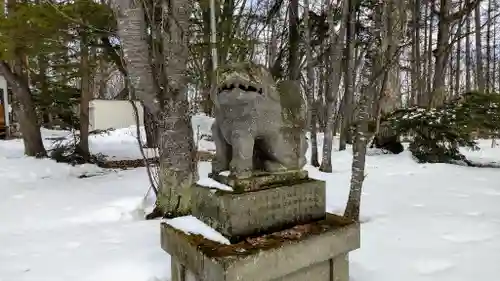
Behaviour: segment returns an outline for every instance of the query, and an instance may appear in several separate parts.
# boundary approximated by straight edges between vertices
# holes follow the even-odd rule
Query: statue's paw
[[[264,165],[267,172],[280,172],[287,171],[287,168],[281,164],[277,162],[271,161],[265,161]]]

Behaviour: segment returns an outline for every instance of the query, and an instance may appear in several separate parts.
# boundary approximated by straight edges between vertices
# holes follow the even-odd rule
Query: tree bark
[[[481,22],[481,14],[480,5],[476,5],[478,6],[475,9],[475,29],[476,51],[476,84],[479,90],[479,91],[484,92],[485,90],[484,72],[483,63],[482,53]]]
[[[311,140],[311,165],[317,167],[319,166],[318,158],[317,143],[317,124],[315,116],[315,103],[314,84],[315,78],[313,66],[313,62],[311,42],[311,36],[310,31],[312,27],[309,17],[309,0],[304,0],[304,14],[305,36],[306,59],[307,77],[306,87],[307,107],[307,123],[310,130]]]
[[[191,210],[191,187],[198,179],[195,150],[187,94],[189,78],[187,73],[189,33],[189,20],[192,9],[192,1],[180,0],[170,0],[165,10],[169,28],[164,36],[163,51],[165,62],[165,75],[167,75],[167,89],[165,93],[159,126],[160,144],[160,187],[157,205],[167,216],[172,217],[189,214]]]
[[[143,103],[143,118],[144,126],[146,137],[146,146],[149,148],[158,148],[158,126],[157,121],[153,114],[150,112],[149,108],[145,107]]]
[[[148,40],[148,36],[146,30],[146,25],[144,8],[139,0],[114,0],[113,9],[117,18],[117,25],[118,35],[122,44],[123,58],[126,65],[130,86],[137,98],[143,102],[145,107],[155,116],[159,111],[159,106],[157,102],[157,95],[155,90],[153,74],[150,59]]]
[[[34,103],[30,89],[25,79],[22,78],[22,72],[16,71],[18,72],[13,72],[5,61],[0,61],[0,75],[4,76],[7,82],[12,88],[13,92],[16,97],[16,101],[13,104],[16,116],[18,116],[25,150],[24,153],[28,156],[41,157],[45,157],[47,154],[44,147]]]
[[[299,18],[298,7],[299,5],[298,0],[290,0],[289,5],[289,52],[288,79],[294,81],[300,81],[300,60],[299,45],[300,41],[299,24]]]
[[[368,135],[368,129],[369,115],[367,110],[368,104],[367,92],[366,94],[365,92],[359,104],[359,109],[356,120],[357,119],[353,145],[353,157],[351,173],[350,190],[344,214],[344,218],[355,221],[359,221],[362,190],[363,183],[365,178],[365,168],[366,154]]]
[[[414,3],[412,11],[412,32],[413,42],[412,46],[413,64],[411,68],[411,82],[412,88],[410,104],[411,105],[417,104],[418,97],[421,96],[421,89],[422,85],[421,78],[421,66],[420,43],[420,0],[414,0]]]
[[[432,56],[433,36],[433,22],[434,20],[433,11],[435,8],[435,4],[433,0],[428,3],[429,17],[428,33],[427,54],[427,88],[425,96],[423,99],[422,105],[426,106],[431,102],[432,89],[433,73],[432,60],[433,54]]]
[[[471,47],[471,38],[470,40],[471,32],[471,16],[469,15],[466,20],[466,30],[467,34],[466,36],[465,51],[466,59],[465,57],[466,75],[466,82],[465,80],[466,86],[465,84],[466,91],[471,91],[472,88],[471,83],[472,83],[471,76],[471,69],[472,65],[471,50],[470,45]],[[466,4],[467,3],[471,0],[466,0]]]
[[[326,79],[325,100],[325,115],[326,123],[324,131],[323,153],[320,167],[320,171],[327,172],[332,172],[332,166],[331,159],[333,144],[333,138],[335,134],[334,125],[337,117],[335,113],[336,101],[336,97],[338,93],[342,76],[338,74],[342,72],[342,53],[344,45],[343,41],[345,37],[347,20],[349,9],[348,3],[345,0],[342,5],[342,16],[343,18],[337,35],[335,32],[333,18],[333,7],[330,5],[328,0],[326,0],[324,5],[327,10],[330,40],[330,44],[328,48],[329,55],[327,60],[328,78]],[[341,114],[342,110],[342,105],[337,113],[337,114]]]
[[[461,49],[462,43],[461,45],[462,40],[461,39],[457,42],[456,51],[456,55],[455,74],[455,95],[458,96],[460,95],[460,77],[461,71],[460,73],[461,65],[461,59],[462,47]],[[462,35],[461,28],[457,28],[457,38],[461,38]]]
[[[80,135],[78,145],[79,151],[85,162],[90,162],[89,137],[89,103],[92,97],[92,94],[90,85],[91,81],[90,81],[89,52],[88,40],[87,35],[85,31],[81,31],[80,42],[81,57],[80,68],[81,81],[80,85],[81,89],[80,104]]]
[[[447,64],[449,56],[449,48],[448,44],[450,36],[450,21],[447,17],[450,9],[450,0],[440,0],[440,14],[438,20],[438,25],[437,46],[434,54],[435,58],[433,88],[428,105],[430,107],[435,107],[441,105],[444,101],[445,91],[446,93],[445,84],[445,79]]]
[[[339,151],[345,150],[347,141],[351,139],[350,130],[353,114],[352,116],[354,96],[354,74],[355,52],[354,53],[355,45],[355,39],[356,33],[355,29],[356,21],[356,1],[352,0],[345,0],[348,7],[347,17],[345,18],[346,22],[346,34],[345,41],[346,43],[344,51],[344,89],[343,104],[341,128],[339,146]]]
[[[486,45],[486,78],[485,90],[489,92],[491,92],[492,87],[491,80],[491,74],[492,76],[491,67],[491,63],[492,59],[491,52],[491,37],[492,15],[492,1],[488,0],[487,22],[487,29],[486,36],[487,34]]]
[[[0,59],[0,73],[11,87],[16,99],[12,104],[15,114],[19,119],[19,123],[24,145],[24,152],[27,156],[44,157],[47,155],[45,148],[43,144],[42,138],[34,101],[30,89],[27,71],[23,67],[26,57],[22,52],[18,46],[14,46],[14,60],[12,69],[6,61]],[[7,16],[12,17],[16,16],[18,6],[18,2],[14,0],[7,0]]]

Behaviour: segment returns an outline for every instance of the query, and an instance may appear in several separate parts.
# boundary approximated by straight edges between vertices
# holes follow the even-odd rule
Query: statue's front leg
[[[300,136],[300,146],[298,158],[298,162],[299,168],[300,168],[304,167],[307,163],[306,154],[309,146],[309,142],[306,136],[305,132],[303,132]]]
[[[232,159],[230,164],[230,168],[231,174],[239,178],[246,178],[252,176],[253,162],[253,155],[254,143],[255,141],[253,136],[247,132],[235,131],[232,135]]]
[[[231,157],[231,148],[224,138],[217,123],[215,121],[212,126],[212,137],[214,141],[216,149],[215,158],[212,162],[212,173],[215,175],[223,171],[229,170],[229,164]]]

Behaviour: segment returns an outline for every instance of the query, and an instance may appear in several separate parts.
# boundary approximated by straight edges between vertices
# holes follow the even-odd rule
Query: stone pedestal
[[[311,179],[304,170],[264,175],[257,175],[249,179],[235,179],[218,175],[213,178],[234,188],[232,192],[200,186],[193,187],[193,215],[219,232],[231,241],[232,245],[223,245],[207,239],[200,235],[188,235],[164,222],[161,227],[161,246],[172,256],[172,281],[349,281],[348,253],[358,248],[360,243],[360,232],[358,223],[346,221],[339,217],[325,212],[325,182]]]
[[[172,256],[173,281],[287,281],[349,281],[348,253],[360,247],[360,233],[359,224],[345,222],[336,216],[328,214],[326,219],[308,224],[300,225],[277,232],[247,239],[238,243],[230,245],[222,245],[206,239],[198,235],[188,235],[164,223],[161,230],[161,247]]]
[[[229,186],[233,188],[233,193],[240,193],[253,191],[257,191],[274,187],[279,186],[286,186],[304,181],[309,180],[307,171],[303,170],[299,170],[295,171],[290,171],[270,173],[260,172],[254,172],[253,177],[240,179],[225,175],[217,174],[210,174],[210,177],[217,181],[221,183]]]
[[[263,189],[258,191],[237,193],[233,192],[215,191],[198,185],[193,188],[193,215],[228,238],[233,242],[241,237],[277,230],[297,224],[325,218],[325,182],[307,179],[295,184],[285,185]]]

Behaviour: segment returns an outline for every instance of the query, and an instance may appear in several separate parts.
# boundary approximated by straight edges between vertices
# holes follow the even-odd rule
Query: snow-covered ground
[[[169,257],[159,246],[159,220],[144,221],[145,206],[151,205],[152,197],[143,200],[149,186],[144,168],[129,170],[104,170],[91,165],[73,167],[48,160],[40,160],[23,157],[23,144],[19,140],[0,141],[0,281],[170,281]],[[500,169],[473,168],[442,164],[417,164],[407,151],[399,155],[370,155],[367,159],[367,174],[362,201],[362,247],[351,254],[351,281],[418,281],[422,280],[445,281],[497,280],[500,272]],[[329,211],[341,213],[347,200],[352,154],[348,151],[333,153],[334,173],[324,174],[311,167],[307,167],[312,177],[327,180],[327,207]],[[108,134],[91,138],[92,151],[123,159],[140,157],[133,128],[113,131]],[[482,151],[466,153],[476,161],[500,161],[500,147],[490,148],[491,141],[481,141]],[[202,116],[194,120],[194,131],[207,132],[211,122]],[[211,163],[201,162],[199,168],[201,177],[206,177]],[[44,136],[62,136],[64,132],[43,130]],[[207,141],[199,144],[202,149],[213,149]],[[79,178],[82,174],[93,175],[86,178]]]

